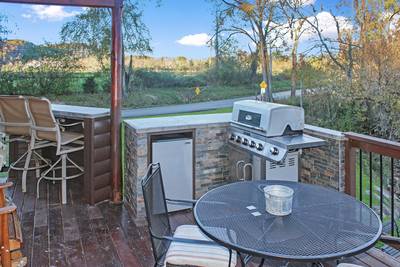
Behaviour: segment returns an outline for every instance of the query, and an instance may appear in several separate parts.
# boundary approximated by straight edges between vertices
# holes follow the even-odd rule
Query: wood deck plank
[[[64,236],[62,220],[61,208],[58,204],[58,206],[52,206],[49,210],[49,238],[50,260],[50,266],[67,266],[66,256],[65,252],[66,248],[64,241]]]
[[[68,204],[63,206],[60,202],[60,183],[53,184],[45,181],[41,185],[41,198],[36,200],[34,179],[29,179],[28,193],[24,194],[20,192],[21,188],[20,183],[16,182],[10,194],[15,198],[21,218],[24,237],[23,255],[28,257],[29,266],[140,266],[145,267],[152,266],[154,262],[147,227],[137,227],[130,218],[127,211],[123,205],[116,205],[106,202],[91,206],[85,203],[81,190],[81,181],[77,180],[68,182]],[[341,261],[366,266],[400,266],[396,260],[386,256],[378,250],[374,249],[355,257],[347,258]],[[175,213],[171,217],[171,224],[173,228],[183,224],[195,224],[191,211]],[[329,262],[325,266],[335,266],[335,262]],[[278,262],[274,265],[270,260],[269,266],[280,266]],[[257,266],[257,260],[255,260],[251,266]]]

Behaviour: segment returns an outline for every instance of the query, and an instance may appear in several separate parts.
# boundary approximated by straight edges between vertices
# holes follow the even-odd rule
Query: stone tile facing
[[[241,173],[237,178],[236,169],[236,164],[240,159],[246,163],[251,162],[251,156],[247,153],[233,147],[228,144],[228,134],[229,122],[197,126],[194,130],[195,154],[194,166],[195,170],[194,184],[195,186],[194,198],[198,198],[211,189],[226,183],[233,182],[242,177]],[[343,135],[340,133],[316,127],[312,127],[306,129],[306,133],[323,139],[327,141],[327,145],[323,147],[304,150],[300,161],[300,181],[305,182],[329,186],[340,190],[344,190],[344,149],[345,141]],[[138,132],[130,124],[125,124],[125,175],[124,202],[130,212],[130,215],[137,225],[145,224],[145,213],[144,204],[140,181],[145,174],[148,164],[148,141],[152,132],[142,131]],[[194,129],[182,128],[172,130],[192,131]],[[167,131],[172,129],[164,129]]]
[[[231,178],[237,175],[231,173],[236,162],[232,162],[231,155],[237,155],[232,151],[227,142],[228,124],[225,124],[216,124],[205,127],[200,127],[196,129],[194,139],[195,145],[194,152],[195,159],[194,163],[195,173],[194,181],[195,187],[194,197],[198,198],[208,191],[215,187],[226,183],[232,180]],[[148,143],[151,133],[145,132],[138,132],[133,128],[125,124],[125,179],[124,202],[129,209],[132,217],[137,224],[144,224],[145,212],[142,191],[140,182],[142,177],[145,175],[148,164]],[[181,129],[187,131],[192,129]]]
[[[344,181],[345,169],[344,165],[345,145],[345,138],[342,133],[318,127],[306,127],[305,133],[318,138],[324,139],[327,143],[326,145],[321,147],[303,150],[303,151],[300,157],[300,181],[313,184],[317,184],[331,187],[344,192]]]

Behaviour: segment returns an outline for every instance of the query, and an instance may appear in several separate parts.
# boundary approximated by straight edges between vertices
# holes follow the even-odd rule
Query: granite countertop
[[[88,107],[80,106],[66,105],[52,104],[52,108],[53,112],[56,117],[60,117],[76,119],[85,118],[96,118],[100,117],[109,116],[110,114],[110,110],[105,108]]]
[[[194,115],[189,115],[168,117],[150,118],[135,119],[125,120],[124,122],[129,126],[135,129],[139,132],[145,133],[146,132],[157,132],[192,128],[207,127],[210,125],[220,124],[224,124],[228,123],[231,119],[231,113],[224,113],[222,114],[216,114]]]

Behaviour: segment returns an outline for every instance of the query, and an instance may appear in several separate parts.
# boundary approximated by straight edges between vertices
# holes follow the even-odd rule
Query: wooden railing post
[[[347,138],[345,148],[345,193],[352,196],[356,197],[356,148],[352,147],[351,140]]]

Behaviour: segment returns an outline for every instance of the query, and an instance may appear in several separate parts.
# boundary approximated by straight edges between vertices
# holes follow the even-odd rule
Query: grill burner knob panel
[[[229,143],[248,151],[260,157],[269,159],[275,162],[279,162],[285,158],[287,152],[284,148],[278,147],[274,145],[264,141],[242,133],[233,131],[229,133],[228,138]]]
[[[279,153],[279,149],[276,147],[271,147],[270,149],[270,153],[273,155],[278,155]]]

